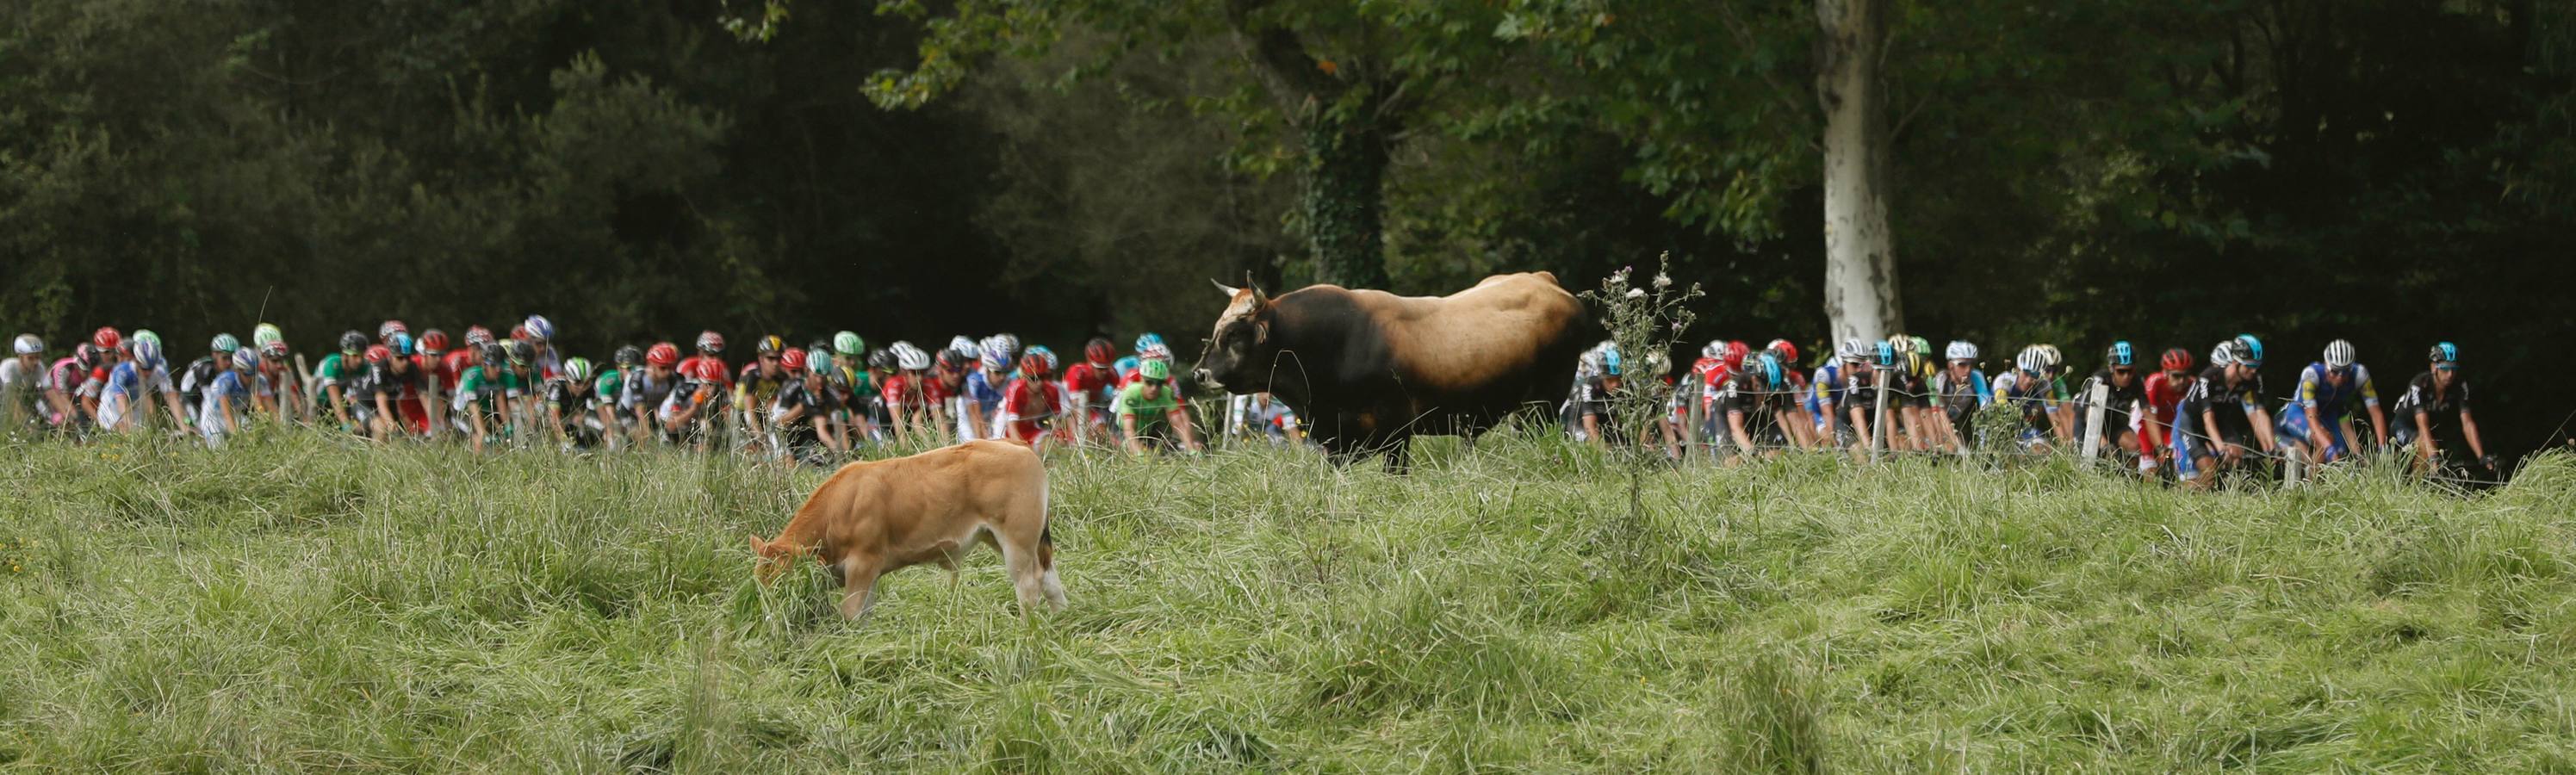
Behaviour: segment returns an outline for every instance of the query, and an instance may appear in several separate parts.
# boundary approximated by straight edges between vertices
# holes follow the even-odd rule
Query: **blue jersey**
[[[2342,417],[2349,409],[2356,395],[2366,407],[2378,407],[2379,399],[2367,369],[2358,363],[2350,365],[2348,377],[2339,388],[2327,379],[2328,368],[2321,363],[2311,363],[2300,373],[2295,402],[2310,415],[2331,420]]]
[[[997,385],[994,379],[987,376],[990,372],[980,369],[966,375],[964,391],[966,397],[976,402],[986,418],[994,418],[1004,397],[1003,388],[1007,386],[1007,380]]]
[[[1835,399],[1831,392],[1840,380],[1841,370],[1838,361],[1830,361],[1815,370],[1804,400],[1805,407],[1817,428],[1822,430],[1830,413],[1827,408]]]

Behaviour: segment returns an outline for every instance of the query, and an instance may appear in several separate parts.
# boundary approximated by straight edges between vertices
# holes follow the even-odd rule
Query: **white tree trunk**
[[[1826,272],[1824,290],[1826,308],[1835,338],[1857,336],[1867,340],[1882,339],[1904,327],[1887,205],[1890,134],[1884,100],[1881,63],[1887,36],[1889,0],[1816,0],[1820,29],[1817,93],[1825,115],[1824,158]]]

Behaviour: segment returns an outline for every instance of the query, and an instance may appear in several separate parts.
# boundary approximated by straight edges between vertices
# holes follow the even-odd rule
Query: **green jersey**
[[[594,381],[594,395],[606,398],[609,402],[614,403],[617,397],[621,396],[624,375],[620,370],[613,368],[602,370]]]
[[[516,398],[524,392],[516,374],[506,369],[499,369],[487,378],[485,368],[477,367],[467,370],[458,383],[453,408],[458,411],[477,408],[486,413],[500,412],[498,402],[502,397]]]
[[[1178,394],[1167,385],[1158,386],[1155,397],[1145,397],[1144,392],[1151,383],[1141,380],[1121,389],[1117,400],[1120,417],[1135,417],[1139,430],[1154,424],[1165,422],[1169,413],[1180,408]]]
[[[314,376],[318,385],[325,387],[342,383],[358,375],[358,364],[345,359],[343,354],[335,353],[323,358],[317,367]]]

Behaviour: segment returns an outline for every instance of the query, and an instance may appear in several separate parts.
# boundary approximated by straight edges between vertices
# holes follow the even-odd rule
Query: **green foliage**
[[[1189,459],[1059,456],[1050,461],[1056,541],[1071,608],[1023,624],[994,555],[973,555],[955,587],[934,569],[892,574],[871,621],[840,621],[823,571],[804,565],[771,588],[751,582],[745,533],[773,534],[823,473],[674,455],[470,455],[452,448],[364,448],[314,435],[260,436],[220,453],[147,441],[0,446],[0,526],[34,541],[23,573],[0,578],[0,763],[34,769],[1124,770],[1955,771],[2181,771],[2237,767],[2543,771],[2572,764],[2561,698],[2576,690],[2574,459],[2548,456],[2494,494],[2466,499],[2363,471],[2340,471],[2296,492],[2192,494],[2059,468],[1979,470],[1914,459],[1862,470],[1830,454],[1732,470],[1686,467],[1643,478],[1648,518],[1628,515],[1614,477],[1543,432],[1427,446],[1414,474],[1397,478],[1269,448]]]

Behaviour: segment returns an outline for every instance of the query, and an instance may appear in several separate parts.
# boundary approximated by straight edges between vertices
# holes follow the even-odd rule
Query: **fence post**
[[[2109,388],[2107,384],[2095,380],[2089,387],[2087,393],[2088,408],[2085,435],[2082,444],[2082,459],[2089,466],[2101,452],[2100,447],[2103,425],[2105,421]]]
[[[1873,365],[1872,370],[1875,404],[1870,445],[1872,464],[1879,462],[1889,436],[1887,409],[1889,401],[1889,388],[1887,375],[1893,370],[1889,368]]]

